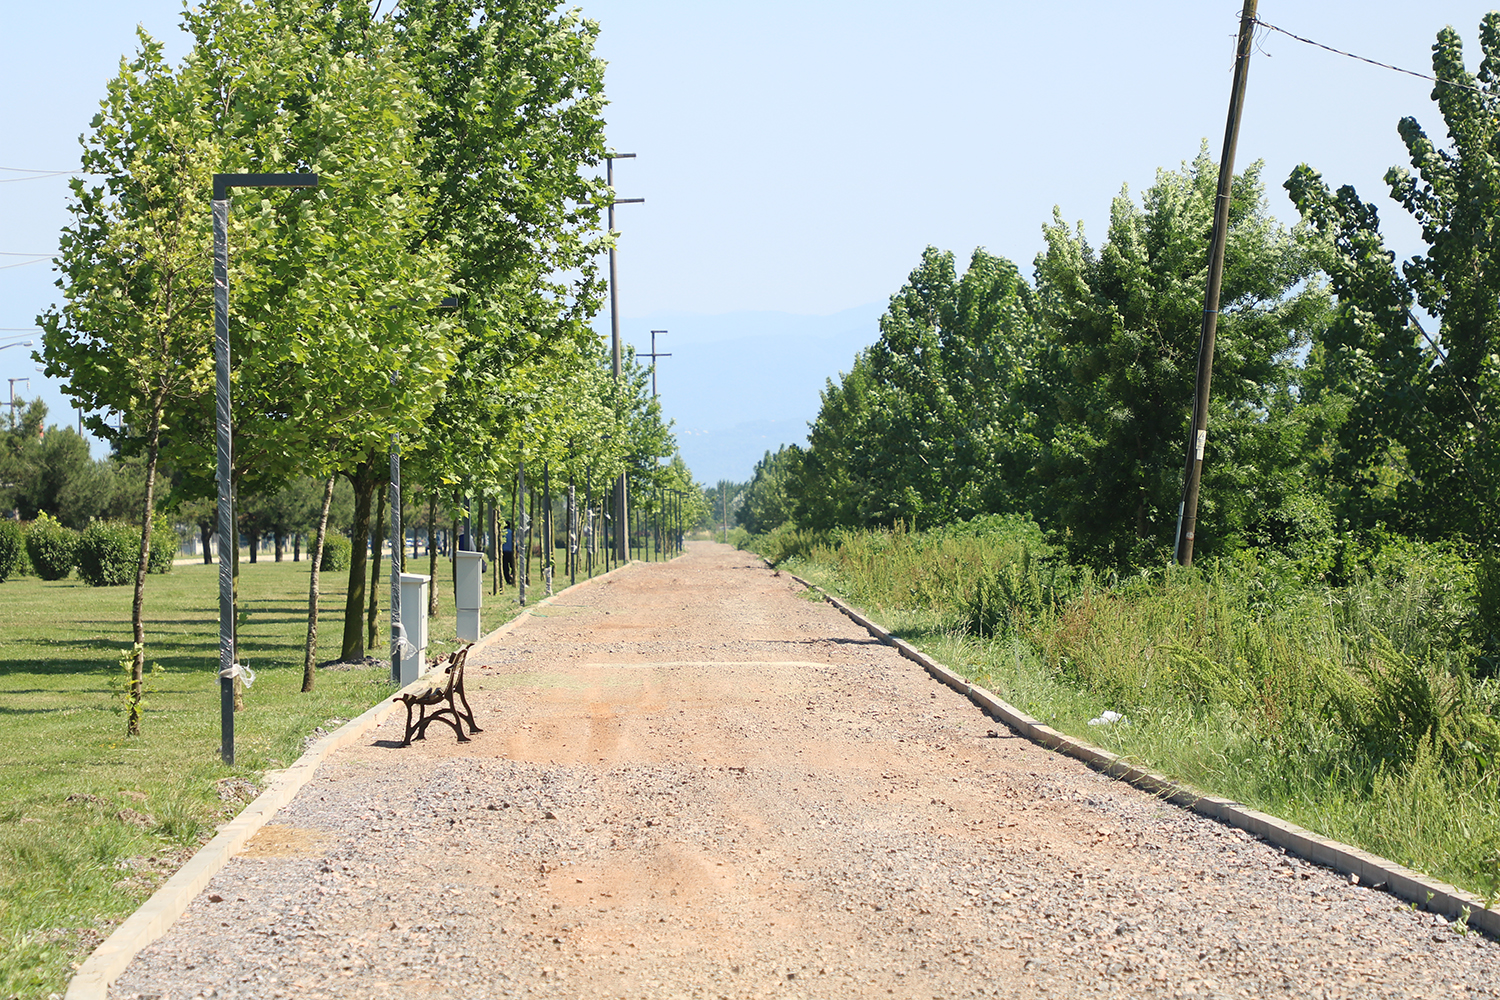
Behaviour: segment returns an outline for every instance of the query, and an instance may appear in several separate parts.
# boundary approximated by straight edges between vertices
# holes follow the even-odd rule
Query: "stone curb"
[[[122,974],[137,954],[165,934],[207,884],[245,844],[260,829],[307,784],[323,761],[331,754],[377,728],[389,716],[400,709],[397,692],[313,744],[295,763],[280,771],[266,773],[272,779],[264,791],[233,819],[219,827],[218,833],[89,955],[69,982],[64,1000],[105,1000],[109,986]],[[480,649],[512,631],[535,611],[571,590],[600,581],[633,565],[629,563],[559,591],[523,609],[518,615],[481,638],[472,648]],[[402,690],[406,691],[426,682],[420,679]]]
[[[788,573],[800,585],[817,592],[829,603],[873,635],[925,669],[932,677],[964,696],[1028,740],[1081,761],[1111,777],[1120,779],[1173,803],[1255,835],[1306,860],[1358,878],[1360,885],[1383,889],[1416,906],[1454,920],[1466,920],[1468,926],[1500,939],[1500,910],[1490,909],[1477,896],[1423,875],[1391,861],[1323,836],[1228,799],[1207,795],[1190,786],[1132,764],[1119,755],[1058,732],[940,664],[818,586]]]

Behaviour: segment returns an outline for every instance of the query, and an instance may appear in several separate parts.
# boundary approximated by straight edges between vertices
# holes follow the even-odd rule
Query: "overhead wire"
[[[1439,78],[1431,74],[1410,70],[1337,48],[1297,34],[1255,17],[1251,22],[1267,30],[1285,35],[1299,42],[1378,67],[1411,76],[1441,85],[1469,91],[1487,98],[1493,97],[1486,90],[1473,85]]]

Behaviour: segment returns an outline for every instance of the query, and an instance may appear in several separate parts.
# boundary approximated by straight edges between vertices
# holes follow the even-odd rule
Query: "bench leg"
[[[404,739],[401,745],[403,747],[409,746],[412,740],[413,734],[415,728],[412,722],[412,703],[407,700],[406,705],[407,715]]]
[[[468,722],[471,733],[478,733],[483,731],[477,726],[473,712],[462,689],[457,689],[455,693],[462,702],[465,711],[462,717]]]
[[[417,738],[425,740],[425,731],[428,725],[434,721],[440,721],[454,729],[456,735],[459,742],[470,742],[469,738],[464,735],[457,714],[451,707],[439,709],[421,720]]]

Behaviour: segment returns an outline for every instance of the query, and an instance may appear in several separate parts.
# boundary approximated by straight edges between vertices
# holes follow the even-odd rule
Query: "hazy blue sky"
[[[966,255],[979,244],[1029,268],[1054,205],[1098,240],[1120,185],[1142,191],[1158,169],[1192,158],[1206,137],[1216,157],[1222,135],[1240,1],[1016,3],[997,0],[689,2],[661,0],[582,0],[583,12],[601,24],[600,55],[608,61],[610,136],[616,149],[640,154],[616,165],[619,194],[648,201],[620,209],[622,313],[631,318],[659,312],[718,314],[749,309],[820,315],[883,300],[894,292],[929,243]],[[1239,163],[1262,159],[1273,208],[1286,221],[1295,216],[1279,185],[1302,160],[1379,203],[1397,249],[1415,250],[1415,233],[1385,196],[1381,175],[1404,157],[1395,122],[1408,113],[1440,132],[1430,84],[1307,47],[1281,35],[1263,34],[1253,60]],[[77,143],[139,22],[181,56],[177,0],[0,0],[7,45],[0,72],[3,167],[65,169],[77,166]],[[1490,4],[1468,0],[1265,2],[1259,16],[1306,37],[1424,72],[1436,30],[1451,23],[1468,42],[1470,66],[1477,65],[1477,24]],[[17,181],[0,172],[0,254],[50,252],[66,219],[64,179]],[[0,256],[0,328],[24,328],[56,296],[48,266]],[[37,374],[21,348],[0,352],[0,378]],[[63,415],[61,397],[49,393],[56,418]]]

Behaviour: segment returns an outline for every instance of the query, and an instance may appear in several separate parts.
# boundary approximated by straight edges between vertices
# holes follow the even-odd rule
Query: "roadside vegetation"
[[[1474,678],[1464,666],[1474,656],[1473,572],[1443,547],[1403,544],[1375,553],[1347,587],[1302,583],[1288,564],[1246,553],[1192,567],[1146,570],[1127,577],[1096,573],[1068,563],[1032,521],[994,516],[923,533],[870,530],[820,533],[781,528],[749,543],[775,564],[865,607],[897,634],[1045,723],[1221,796],[1227,796],[1492,898],[1500,892],[1500,724],[1500,681]],[[1124,717],[1101,725],[1106,710]]]

